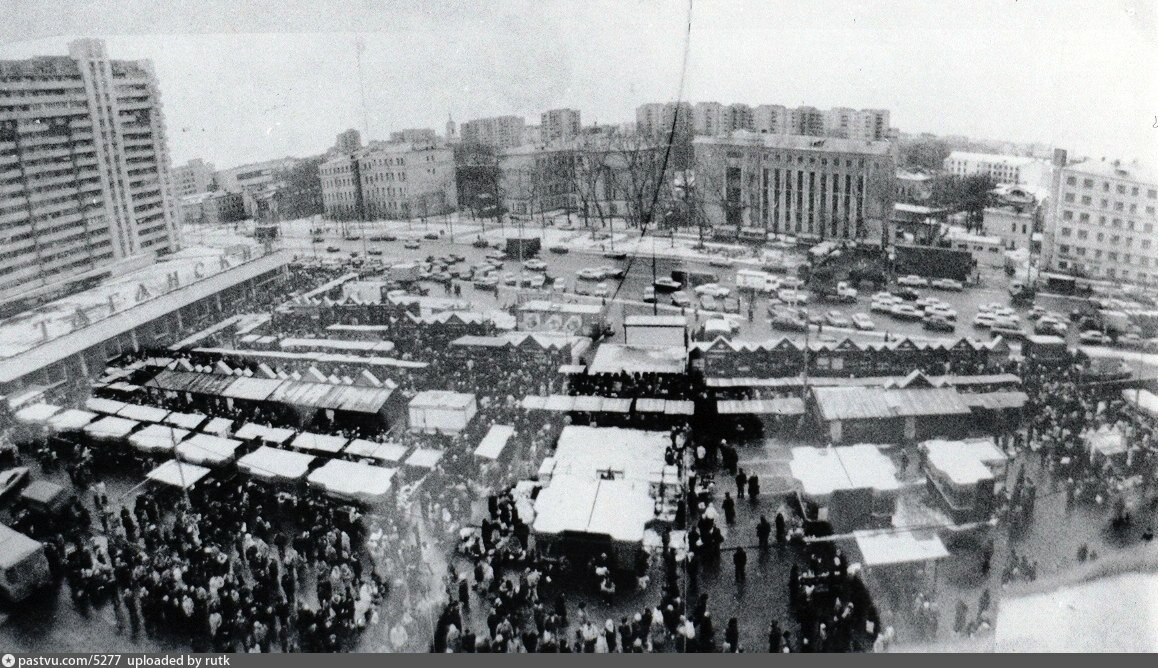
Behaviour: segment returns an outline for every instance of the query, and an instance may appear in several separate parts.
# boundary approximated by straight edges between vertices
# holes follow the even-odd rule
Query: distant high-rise
[[[648,137],[659,139],[666,139],[674,130],[675,137],[690,137],[694,130],[694,108],[689,102],[647,103],[636,108],[636,131]]]
[[[205,162],[201,159],[197,158],[189,161],[183,165],[173,167],[171,172],[175,195],[178,199],[196,194],[210,192],[214,182],[215,168],[213,164]]]
[[[349,129],[337,135],[334,148],[335,152],[341,154],[349,154],[358,151],[362,145],[360,133],[355,129]]]
[[[522,145],[524,135],[525,119],[518,116],[502,116],[489,118],[475,119],[463,123],[460,129],[463,142],[482,144],[498,149],[510,148]]]
[[[178,220],[159,89],[150,61],[109,60],[102,40],[83,39],[70,42],[68,56],[51,56],[0,62],[0,240],[6,249],[0,258],[0,301],[52,291],[78,279],[107,273],[115,262],[135,256],[173,251],[179,242]]]
[[[580,111],[575,109],[555,109],[543,112],[541,116],[540,131],[541,141],[548,143],[560,141],[570,141],[579,135],[581,128]]]
[[[724,120],[724,107],[718,102],[699,102],[694,105],[693,112],[694,134],[705,136],[716,136],[726,131]]]

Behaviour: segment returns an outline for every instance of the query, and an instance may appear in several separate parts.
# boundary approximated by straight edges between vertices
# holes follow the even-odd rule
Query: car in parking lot
[[[336,246],[329,246],[325,249],[330,253],[335,253],[340,252],[340,248]]]
[[[804,286],[804,282],[800,278],[793,276],[785,276],[780,281],[780,287],[786,289],[799,289]]]
[[[379,256],[383,255],[383,250],[375,248],[371,248],[366,252],[370,255],[375,256]]]
[[[611,288],[609,283],[605,282],[600,282],[602,283],[597,284],[592,292],[593,295],[597,297],[609,297],[611,293]]]
[[[418,240],[408,240],[403,244],[405,249],[412,250],[420,249],[421,245]]]
[[[942,317],[933,315],[935,316],[928,316],[923,319],[923,328],[930,331],[934,331],[951,332],[955,331],[955,325],[948,320]]]
[[[945,318],[946,320],[953,321],[957,321],[958,314],[956,310],[944,304],[937,304],[925,310],[930,314]]]
[[[938,289],[953,291],[962,291],[964,287],[961,282],[953,279],[945,278],[939,278],[930,282],[930,287]]]
[[[1080,342],[1089,345],[1108,345],[1110,342],[1110,337],[1098,330],[1088,330],[1080,333],[1079,338]]]
[[[1064,337],[1068,330],[1068,325],[1058,320],[1051,318],[1043,317],[1034,324],[1034,330],[1035,334],[1043,335],[1060,336]]]
[[[719,304],[714,296],[709,294],[700,295],[700,305],[705,310],[719,310]]]
[[[698,295],[709,295],[715,297],[727,297],[731,292],[729,288],[720,285],[716,283],[707,283],[696,286],[693,291]]]
[[[560,255],[569,253],[568,247],[561,245],[554,245],[547,248],[551,253],[560,254]]]
[[[915,301],[921,298],[920,293],[911,287],[901,287],[896,291],[895,295],[900,299],[904,301]]]
[[[1027,338],[1023,329],[1019,326],[1015,327],[996,325],[990,329],[991,336],[1014,340],[1021,340]]]
[[[437,233],[433,232],[428,232],[423,235],[423,237],[428,240],[437,240],[441,237]]]
[[[690,297],[684,291],[679,291],[671,294],[671,300],[674,305],[682,307],[687,307],[691,305],[692,301]]]
[[[922,315],[913,305],[906,303],[894,304],[890,312],[893,317],[903,320],[917,320],[921,319]]]
[[[1119,336],[1116,342],[1118,345],[1130,348],[1142,348],[1144,343],[1141,336],[1134,332],[1128,332]]]
[[[645,286],[642,296],[642,301],[646,303],[653,303],[656,301],[656,297],[655,290],[654,286]]]
[[[885,313],[890,313],[894,304],[892,301],[873,300],[870,304],[870,311]]]
[[[927,287],[929,284],[926,278],[913,274],[900,277],[896,281],[899,285],[911,287]]]
[[[777,293],[777,297],[783,302],[787,304],[802,304],[807,303],[808,299],[806,294],[801,291],[793,289],[782,289]]]
[[[771,321],[771,326],[775,329],[784,331],[799,332],[807,331],[808,324],[805,320],[787,313],[781,312],[775,315]]]
[[[547,265],[544,261],[537,259],[531,259],[523,262],[523,267],[528,270],[538,272],[547,270]]]
[[[506,261],[507,257],[506,253],[504,251],[497,249],[492,249],[483,256],[488,260],[489,260],[501,263]]]
[[[717,267],[728,267],[733,266],[734,262],[731,258],[719,256],[717,256],[710,259],[708,263],[710,266]]]
[[[875,330],[875,323],[871,320],[867,314],[861,313],[856,313],[851,318],[853,324],[858,330],[867,331]]]
[[[837,311],[832,310],[827,312],[825,315],[825,322],[829,325],[835,327],[849,327],[851,324],[850,320],[843,314]]]
[[[609,265],[603,265],[597,268],[597,269],[604,278],[609,278],[620,279],[624,278],[626,271],[622,268]]]
[[[977,313],[973,320],[973,326],[977,328],[987,329],[991,328],[994,324],[995,319],[993,315],[988,312],[982,311]]]
[[[602,280],[606,275],[598,268],[582,268],[576,272],[577,278],[582,280],[597,281]]]

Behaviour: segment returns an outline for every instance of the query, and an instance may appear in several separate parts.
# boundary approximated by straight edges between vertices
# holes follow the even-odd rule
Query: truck
[[[774,276],[768,272],[749,269],[741,269],[737,271],[736,280],[737,287],[743,289],[749,289],[758,292],[773,292],[779,288],[779,278]]]

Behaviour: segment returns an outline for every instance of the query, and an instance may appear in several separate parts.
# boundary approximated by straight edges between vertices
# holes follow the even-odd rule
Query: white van
[[[24,600],[36,590],[49,582],[50,576],[48,563],[43,544],[16,531],[5,525],[0,524],[0,591],[8,601],[17,602]]]

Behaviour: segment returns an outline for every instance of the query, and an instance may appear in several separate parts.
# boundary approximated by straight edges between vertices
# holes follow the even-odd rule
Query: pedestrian
[[[735,521],[735,517],[736,513],[735,508],[735,502],[730,493],[726,492],[722,503],[722,507],[724,512],[726,524],[733,525]]]
[[[759,480],[757,475],[754,474],[750,476],[749,475],[747,483],[748,493],[749,500],[753,503],[755,503],[760,492]]]
[[[747,476],[743,468],[739,468],[735,476],[736,487],[737,491],[737,497],[742,498],[745,492],[745,488],[747,483]]]
[[[778,543],[782,544],[786,542],[787,534],[786,521],[782,512],[777,512],[775,520],[775,525],[776,539]]]
[[[765,516],[762,514],[756,528],[758,541],[761,550],[766,550],[768,547],[769,539],[771,532],[771,525]]]
[[[735,569],[735,578],[737,582],[742,582],[746,577],[747,554],[743,547],[737,547],[733,556],[733,561]]]

